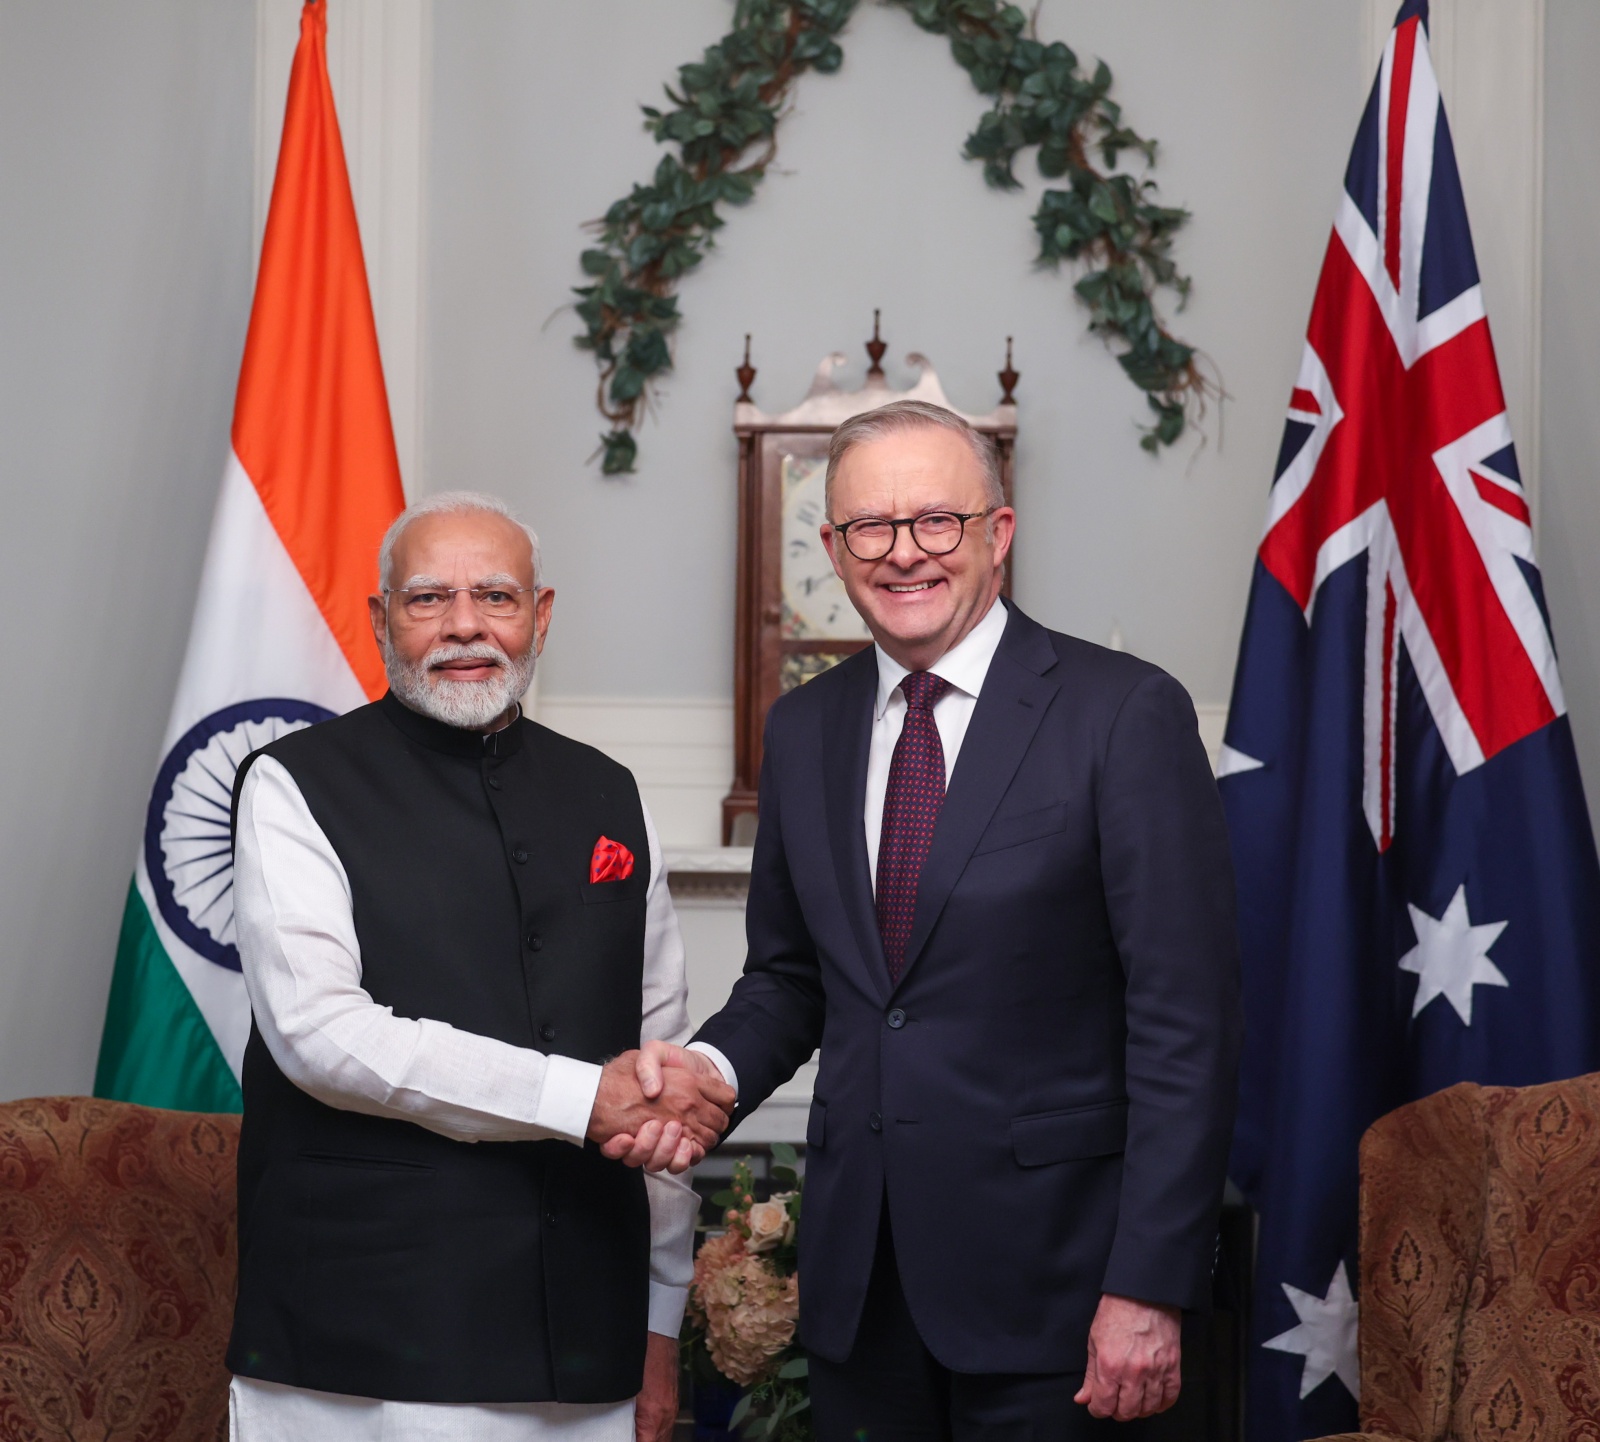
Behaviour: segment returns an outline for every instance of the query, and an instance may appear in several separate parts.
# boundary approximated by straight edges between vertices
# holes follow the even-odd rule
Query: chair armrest
[[[1404,1439],[1389,1433],[1365,1432],[1336,1434],[1315,1440],[1318,1442],[1412,1442],[1412,1439]]]

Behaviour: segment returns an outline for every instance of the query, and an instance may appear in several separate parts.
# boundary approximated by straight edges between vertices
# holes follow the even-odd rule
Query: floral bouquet
[[[806,1359],[794,1339],[798,1315],[797,1243],[803,1184],[797,1174],[794,1148],[780,1142],[772,1146],[774,1194],[767,1201],[756,1201],[750,1167],[742,1161],[735,1168],[731,1189],[715,1194],[713,1204],[725,1208],[725,1230],[703,1242],[696,1259],[686,1322],[686,1341],[692,1353],[702,1348],[718,1373],[747,1390],[728,1422],[753,1442],[811,1442]]]

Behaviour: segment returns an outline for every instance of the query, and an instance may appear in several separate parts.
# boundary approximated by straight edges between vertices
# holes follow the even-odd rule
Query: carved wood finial
[[[871,364],[868,373],[868,382],[883,380],[885,374],[881,365],[882,359],[887,350],[887,343],[880,338],[880,310],[874,309],[874,329],[872,338],[865,345]]]
[[[745,339],[743,362],[736,370],[736,377],[742,389],[736,399],[737,403],[752,403],[750,387],[757,374],[757,369],[751,365],[751,336],[746,334]]]
[[[1014,392],[1021,375],[1015,370],[1012,363],[1012,353],[1013,337],[1007,336],[1005,368],[997,377],[1002,387],[1001,405],[1015,404]]]

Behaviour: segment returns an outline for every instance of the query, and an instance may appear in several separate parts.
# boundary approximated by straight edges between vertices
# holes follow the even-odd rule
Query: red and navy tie
[[[893,752],[885,796],[876,875],[876,912],[891,982],[897,984],[904,968],[906,947],[911,933],[920,871],[929,850],[946,788],[946,770],[942,744],[933,713],[934,704],[951,689],[950,683],[930,671],[909,672],[900,683],[907,707],[904,725]]]

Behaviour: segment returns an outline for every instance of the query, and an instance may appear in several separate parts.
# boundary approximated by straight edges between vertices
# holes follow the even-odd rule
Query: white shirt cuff
[[[601,1066],[560,1055],[549,1055],[534,1118],[535,1126],[580,1146],[584,1143],[593,1111],[602,1073]]]
[[[696,1041],[689,1044],[685,1049],[699,1052],[710,1058],[717,1066],[728,1085],[732,1087],[737,1097],[739,1085],[736,1071],[729,1060],[715,1047],[708,1043]]]
[[[652,1280],[649,1284],[648,1331],[675,1338],[679,1337],[688,1297],[688,1287],[672,1287]]]

